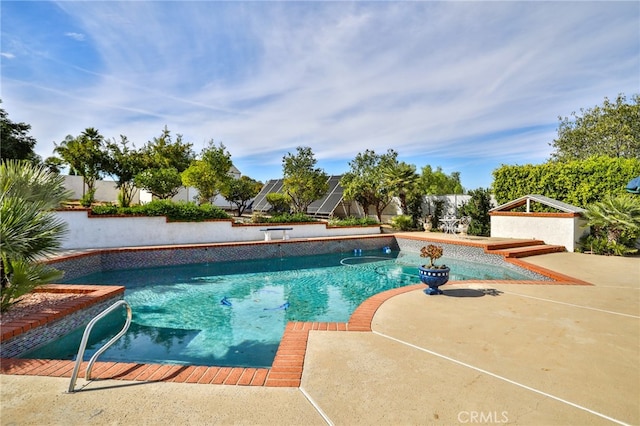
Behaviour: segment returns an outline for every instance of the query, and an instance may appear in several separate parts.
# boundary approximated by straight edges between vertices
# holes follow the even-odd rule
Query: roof
[[[568,213],[581,213],[585,211],[584,209],[538,194],[530,194],[491,209],[490,212],[499,211],[508,211],[521,206],[527,204],[531,201],[537,202],[558,210]]]

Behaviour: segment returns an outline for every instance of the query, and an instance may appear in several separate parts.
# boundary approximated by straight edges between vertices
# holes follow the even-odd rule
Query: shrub
[[[402,231],[407,231],[412,229],[413,223],[413,218],[408,215],[400,215],[393,217],[391,223],[393,228]]]
[[[273,212],[277,214],[280,213],[284,213],[289,212],[290,208],[291,201],[289,197],[285,194],[279,193],[269,193],[265,196],[267,201],[272,207]]]
[[[549,162],[538,165],[504,165],[493,171],[494,180],[492,187],[496,201],[500,204],[519,198],[528,194],[538,194],[559,200],[576,206],[585,208],[589,205],[602,200],[608,194],[619,195],[623,194],[626,184],[632,179],[640,175],[640,160],[636,158],[615,158],[604,156],[599,156],[583,160],[576,160],[565,162]]]
[[[296,223],[317,222],[317,220],[308,216],[303,213],[294,213],[296,214],[282,213],[284,214],[275,215],[269,218],[266,218],[264,223]]]
[[[96,206],[92,208],[92,214],[97,215],[110,215],[117,214],[122,215],[145,216],[155,217],[158,216],[166,216],[168,220],[177,221],[200,221],[212,219],[227,219],[231,217],[221,209],[210,204],[204,204],[199,206],[192,202],[174,202],[170,200],[155,200],[147,204],[128,207],[104,206]]]
[[[329,221],[330,226],[363,226],[378,225],[379,223],[375,218],[367,217],[358,218],[356,217],[351,216],[344,218],[335,218]]]

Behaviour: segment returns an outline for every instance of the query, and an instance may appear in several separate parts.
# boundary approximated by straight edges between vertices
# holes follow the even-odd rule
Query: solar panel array
[[[343,198],[343,189],[339,183],[342,175],[328,177],[328,183],[329,187],[327,192],[323,198],[315,201],[308,207],[307,214],[314,216],[330,217]],[[267,182],[263,187],[259,194],[255,197],[253,205],[253,211],[265,212],[270,210],[271,206],[266,199],[266,195],[270,193],[283,193],[283,179],[274,179]]]

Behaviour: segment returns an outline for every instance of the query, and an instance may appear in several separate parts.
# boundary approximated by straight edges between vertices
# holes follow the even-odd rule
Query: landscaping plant
[[[1,248],[0,277],[1,281],[0,310],[5,311],[21,297],[40,285],[48,283],[60,278],[63,273],[47,265],[37,262],[42,256],[54,253],[61,245],[62,239],[67,229],[66,224],[52,213],[51,209],[58,207],[64,200],[70,197],[70,193],[65,190],[63,177],[49,172],[44,166],[34,165],[24,161],[9,160],[0,164],[0,187],[2,191],[0,197],[0,232]]]

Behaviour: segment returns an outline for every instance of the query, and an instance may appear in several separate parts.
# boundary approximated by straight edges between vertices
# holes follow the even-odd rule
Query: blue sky
[[[1,1],[1,98],[11,120],[31,124],[31,134],[39,141],[35,151],[44,158],[52,155],[53,144],[93,126],[109,139],[125,135],[139,147],[160,134],[165,125],[200,150],[211,139],[226,146],[242,174],[264,181],[282,176],[282,157],[300,146],[311,146],[320,167],[330,174],[344,174],[357,154],[369,148],[380,154],[393,147],[407,163],[461,173],[464,188],[490,187],[493,170],[503,164],[538,164],[548,160],[560,116],[601,104],[606,96],[614,100],[618,93],[632,94],[640,92],[640,4],[636,2],[342,2],[87,1],[35,2]]]

